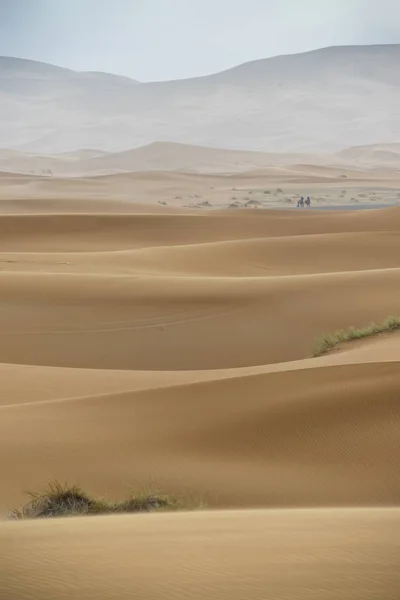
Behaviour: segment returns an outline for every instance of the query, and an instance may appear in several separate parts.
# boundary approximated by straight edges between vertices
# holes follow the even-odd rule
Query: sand
[[[132,518],[118,517],[64,520],[56,523],[22,523],[16,531],[12,524],[2,527],[2,545],[10,551],[1,557],[5,575],[3,582],[3,598],[25,600],[67,600],[71,598],[105,600],[188,598],[195,600],[228,598],[260,600],[334,599],[359,600],[397,600],[400,581],[398,572],[399,538],[394,536],[394,528],[399,526],[399,510],[321,510],[315,511],[233,511]]]
[[[2,476],[0,500],[0,596],[2,600],[156,600],[160,599],[299,600],[398,600],[400,593],[400,522],[399,435],[400,335],[393,333],[352,343],[320,358],[311,358],[314,339],[326,331],[369,323],[399,312],[400,242],[400,207],[356,211],[278,210],[279,193],[268,209],[223,210],[224,201],[215,201],[229,175],[146,173],[73,180],[4,175],[0,184],[0,332],[0,472]],[[8,512],[26,501],[26,490],[42,491],[53,478],[79,485],[94,494],[122,500],[134,488],[153,485],[170,494],[189,495],[205,502],[206,510],[173,514],[116,516],[24,522],[7,521]],[[211,207],[188,208],[184,198],[168,206],[159,204],[169,183],[175,195],[179,184],[186,194],[208,188]],[[395,175],[349,176],[345,194],[379,184],[388,196],[395,187]],[[338,189],[340,176],[312,174],[315,167],[302,175],[313,188]],[[271,174],[232,175],[231,187],[271,180]],[[281,177],[276,187],[290,186],[294,195],[303,184]],[[130,185],[137,198],[118,197],[118,190]],[[321,184],[319,176],[334,178]]]
[[[361,208],[400,205],[400,177],[397,145],[385,144],[356,148],[348,148],[336,154],[293,154],[237,151],[163,142],[123,152],[104,152],[87,150],[75,153],[46,155],[26,154],[12,150],[0,150],[0,213],[115,213],[191,213],[229,208],[234,210],[293,209],[301,196],[311,196],[312,208],[325,209]]]

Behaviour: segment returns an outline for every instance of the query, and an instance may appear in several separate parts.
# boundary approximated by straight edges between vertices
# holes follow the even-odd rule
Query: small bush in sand
[[[316,357],[323,355],[339,345],[339,344],[387,332],[392,332],[400,328],[400,317],[389,317],[380,324],[373,323],[363,328],[352,328],[335,332],[330,334],[326,334],[319,338],[315,344],[313,352],[313,356]]]
[[[173,498],[157,493],[142,493],[133,495],[120,502],[114,502],[104,499],[97,499],[92,497],[78,487],[65,485],[55,482],[50,484],[47,490],[40,494],[29,494],[31,500],[20,509],[12,511],[10,518],[19,520],[26,519],[92,515],[149,512],[183,509],[183,505]]]

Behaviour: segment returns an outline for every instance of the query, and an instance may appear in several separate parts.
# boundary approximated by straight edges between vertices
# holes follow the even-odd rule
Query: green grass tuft
[[[97,499],[92,497],[77,486],[64,485],[57,482],[52,482],[46,491],[40,494],[34,493],[29,493],[30,501],[21,508],[11,512],[10,518],[19,520],[27,519],[61,517],[125,513],[133,513],[175,510],[182,510],[190,508],[189,503],[155,492],[144,492],[132,495],[120,502],[114,502],[103,498]]]
[[[337,347],[339,344],[387,332],[392,332],[400,328],[400,317],[389,317],[379,324],[373,323],[363,328],[351,328],[347,330],[343,330],[321,336],[315,343],[313,351],[313,357],[317,357],[322,355]]]

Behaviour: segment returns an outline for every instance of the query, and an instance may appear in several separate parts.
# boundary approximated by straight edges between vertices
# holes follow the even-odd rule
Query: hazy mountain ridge
[[[83,79],[93,77],[118,80],[120,83],[124,81],[136,84],[140,83],[138,81],[125,76],[118,75],[110,73],[95,71],[75,71],[71,69],[33,60],[12,57],[0,56],[0,74],[2,78],[20,76],[30,78],[42,78]]]
[[[345,147],[397,141],[400,137],[400,72],[398,68],[400,57],[400,45],[358,46],[328,48],[307,53],[253,61],[214,75],[184,80],[139,84],[129,78],[99,73],[77,73],[67,69],[20,59],[0,58],[0,146],[42,153],[65,152],[91,147],[114,152],[127,150],[159,140],[214,147],[272,152],[335,152]]]

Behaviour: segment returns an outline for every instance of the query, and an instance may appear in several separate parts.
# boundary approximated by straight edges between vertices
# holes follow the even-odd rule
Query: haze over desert
[[[0,599],[7,600],[394,600],[400,599],[400,441],[400,308],[400,123],[397,109],[399,44],[344,45],[248,62],[213,75],[146,84],[125,76],[57,66],[30,58],[0,57],[0,474]],[[83,494],[62,514],[43,495],[54,482]],[[150,503],[143,513],[129,505],[130,496]],[[310,206],[299,207],[300,198],[310,197]],[[41,501],[48,513],[33,514]]]

